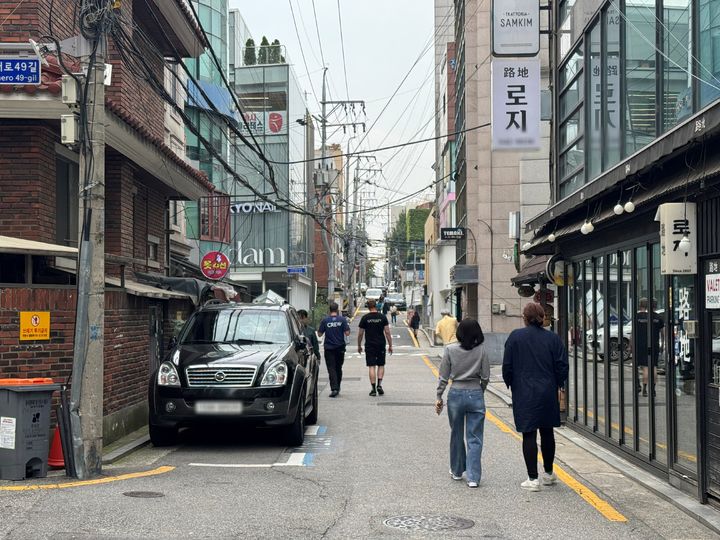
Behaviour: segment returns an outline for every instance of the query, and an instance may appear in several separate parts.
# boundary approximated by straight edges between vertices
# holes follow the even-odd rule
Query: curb
[[[150,443],[150,439],[149,435],[145,434],[130,442],[104,455],[103,456],[102,464],[107,465],[112,464],[121,459],[147,445]]]
[[[501,390],[497,389],[493,385],[498,383],[492,383],[492,382],[488,384],[487,389],[490,393],[501,400],[510,408],[512,408],[512,401],[511,397]],[[502,384],[504,383],[499,383]]]

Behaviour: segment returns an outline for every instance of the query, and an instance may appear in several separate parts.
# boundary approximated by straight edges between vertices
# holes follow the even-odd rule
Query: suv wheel
[[[172,428],[156,426],[152,424],[149,424],[149,435],[152,443],[155,447],[170,446],[176,444],[177,440],[178,432],[177,428]]]
[[[302,445],[304,441],[305,421],[304,400],[300,397],[300,403],[298,404],[296,416],[292,424],[288,425],[284,429],[283,437],[288,447],[298,447]],[[299,395],[304,396],[304,388]]]
[[[316,380],[315,387],[313,392],[312,401],[312,410],[306,419],[306,425],[315,425],[318,420],[318,401],[319,403],[318,394],[318,385]]]

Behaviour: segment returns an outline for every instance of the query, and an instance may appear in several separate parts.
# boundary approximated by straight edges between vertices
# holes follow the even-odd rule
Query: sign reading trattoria
[[[235,214],[267,213],[278,212],[277,206],[273,203],[266,201],[248,201],[244,202],[235,202],[230,205],[230,213]]]
[[[206,278],[214,280],[219,280],[226,276],[230,267],[230,261],[226,255],[217,251],[212,251],[205,254],[200,261],[200,267],[201,271]]]
[[[538,54],[540,49],[540,0],[494,0],[492,8],[492,53],[497,56],[534,56]]]
[[[441,228],[440,231],[442,240],[453,240],[464,239],[466,236],[466,232],[465,228],[461,227],[454,227],[450,228]]]

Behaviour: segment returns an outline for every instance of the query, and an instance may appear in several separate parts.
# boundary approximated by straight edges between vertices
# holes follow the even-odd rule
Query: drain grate
[[[468,529],[474,526],[474,521],[454,516],[432,515],[416,515],[412,516],[398,516],[387,519],[383,522],[387,527],[410,531],[440,531]]]
[[[124,496],[135,498],[159,498],[164,497],[164,494],[160,492],[144,491],[132,491],[123,493]]]

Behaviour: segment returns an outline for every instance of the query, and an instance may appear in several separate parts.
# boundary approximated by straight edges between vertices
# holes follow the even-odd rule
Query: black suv
[[[314,355],[308,339],[304,336],[295,310],[290,305],[222,304],[206,306],[195,312],[183,327],[176,342],[172,343],[166,358],[151,376],[149,391],[149,431],[151,440],[155,446],[174,445],[180,427],[224,419],[279,426],[289,447],[303,444],[305,425],[317,423],[319,359]]]

